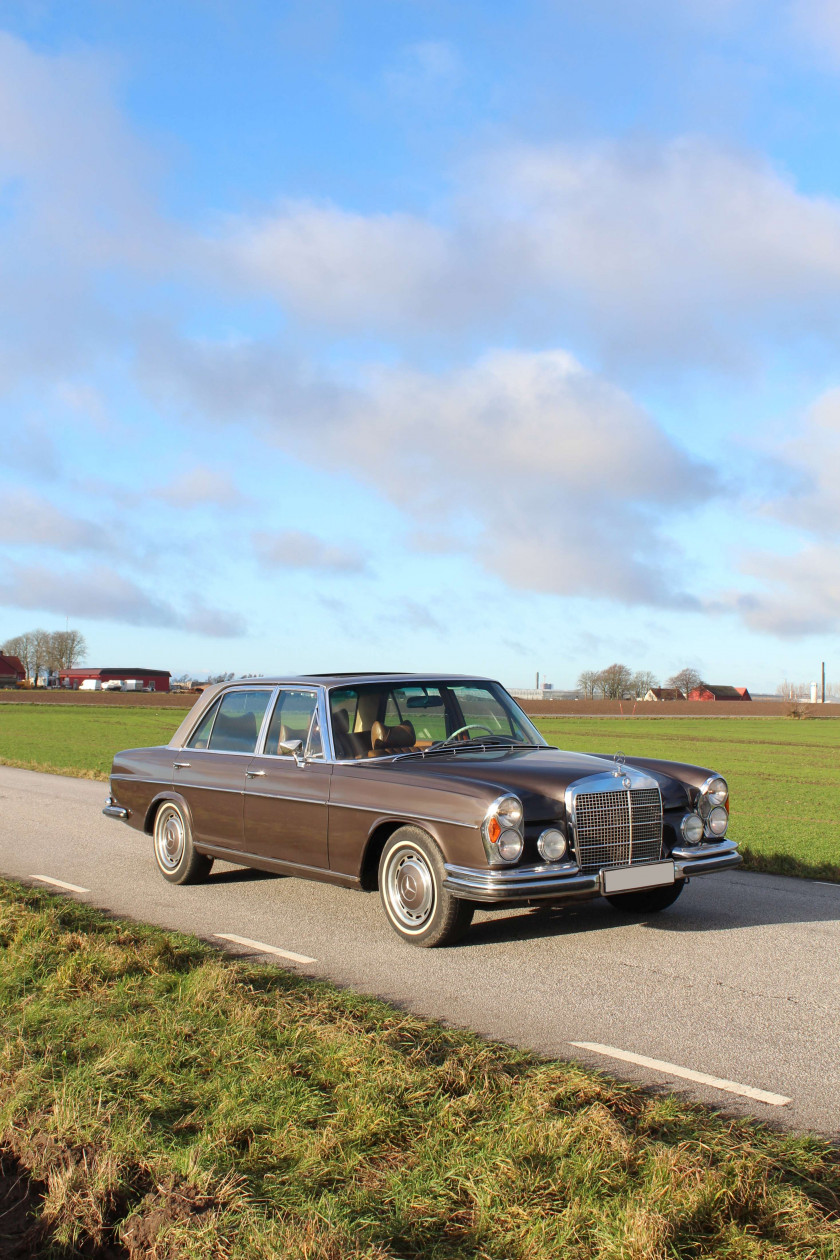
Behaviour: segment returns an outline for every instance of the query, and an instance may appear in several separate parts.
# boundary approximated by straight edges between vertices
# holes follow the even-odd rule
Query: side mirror
[[[278,744],[278,748],[293,756],[298,767],[302,769],[306,764],[306,760],[303,749],[304,749],[303,741],[299,739],[293,739],[295,740],[283,741]]]

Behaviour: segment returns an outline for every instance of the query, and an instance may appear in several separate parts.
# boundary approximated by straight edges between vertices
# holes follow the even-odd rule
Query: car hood
[[[399,759],[391,763],[396,771],[416,777],[453,779],[465,783],[482,783],[500,791],[512,791],[522,799],[526,818],[535,819],[562,816],[565,811],[564,794],[569,785],[585,777],[612,773],[616,768],[614,759],[597,755],[546,748],[531,750],[502,749],[483,752],[436,753],[423,758]],[[689,797],[685,777],[702,781],[710,772],[693,767],[685,767],[692,775],[675,777],[676,763],[662,763],[662,769],[655,762],[627,757],[625,763],[644,771],[659,783],[665,808],[684,808]]]

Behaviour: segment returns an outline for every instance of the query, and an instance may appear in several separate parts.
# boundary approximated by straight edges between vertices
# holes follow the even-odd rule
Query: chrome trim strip
[[[111,781],[119,781],[137,783],[144,785],[164,786],[170,788],[174,786],[172,779],[163,780],[146,778],[135,775],[129,775],[113,774],[109,777]]]
[[[404,817],[406,822],[418,821],[427,821],[468,828],[472,830],[478,830],[479,824],[472,824],[446,818],[416,814],[404,815],[378,807],[350,804],[339,802],[329,801],[330,808],[343,808],[378,814],[388,817]]]
[[[246,795],[250,798],[270,799],[274,800],[325,806],[329,804],[327,797],[320,798],[316,797],[299,797],[290,795],[267,792],[256,792],[246,788]]]

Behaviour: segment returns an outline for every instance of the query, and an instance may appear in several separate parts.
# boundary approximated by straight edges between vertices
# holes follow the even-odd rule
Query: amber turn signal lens
[[[488,820],[486,830],[487,836],[490,841],[495,844],[498,840],[502,830],[500,823],[497,817],[493,816]]]

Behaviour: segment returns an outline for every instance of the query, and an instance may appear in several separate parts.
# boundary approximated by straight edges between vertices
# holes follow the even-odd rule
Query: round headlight
[[[511,862],[516,860],[521,856],[523,849],[523,838],[519,832],[511,829],[505,829],[500,834],[497,843],[497,850],[502,860]]]
[[[566,854],[567,844],[565,835],[557,828],[547,828],[540,835],[537,842],[538,851],[546,862],[559,862]]]
[[[699,843],[702,839],[704,834],[704,825],[702,820],[695,812],[684,816],[681,822],[681,832],[683,837],[688,843],[693,844]]]
[[[521,801],[516,797],[511,795],[501,799],[496,806],[495,813],[504,826],[517,828],[522,824],[523,812]]]
[[[729,794],[728,785],[722,777],[716,776],[707,783],[702,791],[700,804],[708,810],[716,806],[725,806]]]
[[[710,812],[706,820],[706,827],[711,834],[717,837],[725,835],[727,829],[729,818],[727,810],[721,806],[715,806]]]

